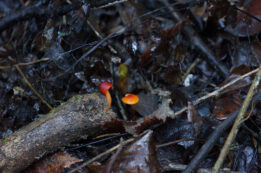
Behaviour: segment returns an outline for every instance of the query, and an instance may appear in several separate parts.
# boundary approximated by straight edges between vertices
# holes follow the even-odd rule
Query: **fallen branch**
[[[104,107],[106,107],[106,102],[105,97],[98,94],[91,94],[89,95],[79,96],[79,98],[76,96],[64,104],[53,110],[48,114],[32,123],[8,137],[0,141],[0,172],[16,172],[25,168],[33,162],[34,162],[36,158],[40,158],[46,154],[50,153],[72,142],[77,140],[83,136],[87,137],[92,136],[97,136],[102,133],[115,132],[128,132],[134,135],[139,134],[153,125],[162,123],[169,119],[173,119],[178,115],[186,111],[188,107],[186,107],[175,113],[169,108],[170,99],[165,99],[157,110],[149,116],[141,118],[136,121],[126,121],[114,118],[117,115],[109,110],[105,115],[104,111]],[[243,78],[255,73],[257,69],[239,77],[217,90],[216,90],[209,94],[198,99],[195,103],[195,105],[218,94],[225,89]]]
[[[170,99],[164,100],[161,106],[151,115],[147,117],[139,119],[136,121],[125,121],[116,119],[116,114],[110,110],[105,114],[104,109],[106,105],[105,97],[99,94],[95,93],[87,95],[74,97],[64,104],[53,110],[48,114],[31,123],[8,137],[0,141],[0,172],[6,173],[13,172],[17,172],[22,170],[31,164],[31,163],[49,153],[53,152],[66,145],[83,137],[93,137],[104,133],[113,132],[128,132],[131,134],[136,135],[141,133],[152,125],[159,124],[165,121],[169,118],[173,118],[174,112],[169,107]]]
[[[225,158],[228,152],[230,146],[234,140],[236,136],[238,131],[241,124],[244,119],[244,116],[251,101],[254,94],[255,94],[260,82],[261,76],[261,66],[260,66],[255,78],[253,81],[251,86],[245,99],[238,115],[230,132],[221,151],[217,160],[213,168],[213,173],[218,173],[219,170],[223,164]]]
[[[110,110],[106,114],[104,111],[104,107],[106,107],[106,102],[104,96],[94,93],[96,94],[92,94],[81,96],[76,96],[67,101],[66,103],[54,109],[48,114],[31,123],[5,139],[0,140],[0,172],[4,173],[15,172],[19,172],[31,164],[31,163],[49,153],[53,152],[66,145],[74,141],[91,136],[97,136],[105,131],[104,130],[101,124],[116,117],[116,114]]]
[[[233,123],[239,111],[240,110],[238,110],[231,114],[229,118],[227,119],[217,127],[216,128],[216,129],[210,136],[203,146],[201,148],[197,154],[188,165],[184,170],[183,173],[190,173],[194,171],[200,163],[205,157],[213,147],[216,143],[216,142],[220,136],[221,136],[224,131],[228,129]]]

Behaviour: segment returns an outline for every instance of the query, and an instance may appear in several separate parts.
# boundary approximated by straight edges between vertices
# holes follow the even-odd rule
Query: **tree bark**
[[[80,96],[75,96],[60,106],[54,109],[48,114],[40,118],[6,138],[0,141],[0,172],[7,173],[18,172],[24,169],[37,159],[38,159],[47,154],[53,152],[66,145],[81,138],[86,138],[90,136],[96,136],[104,132],[101,124],[110,120],[116,117],[116,114],[110,110],[105,113],[106,102],[105,97],[97,93],[91,94]]]

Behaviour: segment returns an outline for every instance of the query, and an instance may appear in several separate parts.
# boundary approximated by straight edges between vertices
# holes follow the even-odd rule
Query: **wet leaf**
[[[259,0],[253,0],[246,6],[248,7],[237,7],[241,10],[237,10],[236,20],[232,16],[228,21],[227,20],[228,24],[225,29],[227,31],[236,36],[243,37],[245,37],[253,35],[260,33],[261,29],[261,22],[257,20],[257,19],[261,20],[261,1]],[[230,9],[232,10],[236,10],[237,9]],[[234,22],[231,21],[234,20]]]
[[[249,67],[245,66],[246,65],[242,65],[240,66],[232,69],[232,70],[226,80],[220,84],[220,88],[221,87],[230,82],[238,77],[243,75],[249,72],[250,71]],[[223,92],[231,90],[235,90],[239,88],[241,88],[250,84],[251,84],[252,80],[251,82],[251,76],[250,78],[249,76],[237,82],[224,90],[223,91]]]
[[[187,120],[181,119],[178,119],[174,120],[170,120],[163,124],[158,128],[155,131],[155,136],[157,140],[160,144],[181,139],[196,138],[197,136],[196,132],[194,129],[194,125]],[[195,142],[194,140],[188,141],[185,140],[180,142],[177,144],[187,149],[195,144]]]
[[[259,66],[259,65],[261,62],[261,49],[260,45],[256,42],[249,43],[249,41],[238,41],[236,45],[235,43],[235,48],[231,53],[231,57],[233,68],[243,65],[250,66]]]
[[[125,78],[123,77],[127,77],[128,73],[128,66],[126,64],[122,64],[120,65],[118,71],[119,69],[119,76]]]
[[[242,103],[239,98],[238,96],[231,97],[231,95],[229,96],[225,96],[220,98],[215,101],[214,100],[212,112],[217,119],[219,120],[223,120],[229,117],[234,111],[240,107]]]
[[[125,146],[117,153],[108,160],[105,167],[104,167],[98,172],[103,173],[112,172],[119,173],[123,172],[128,173],[137,173],[135,172],[144,173],[148,173],[146,172],[155,173],[159,173],[160,171],[160,166],[156,157],[155,144],[153,140],[153,135],[152,131],[148,131],[146,134],[137,139],[132,143],[127,146]]]
[[[62,173],[65,168],[69,168],[72,165],[78,162],[79,162],[83,161],[79,159],[71,156],[70,154],[63,152],[58,152],[54,154],[46,157],[43,159],[39,161],[25,171],[25,172],[36,173]]]
[[[212,112],[217,119],[222,120],[226,119],[232,113],[241,106],[242,102],[240,98],[240,91],[242,91],[237,89],[241,88],[242,89],[243,87],[248,86],[251,82],[251,78],[247,77],[242,80],[241,80],[227,88],[222,92],[228,92],[217,99],[213,102],[212,107]],[[230,73],[230,74],[225,81],[220,84],[220,86],[223,86],[229,82],[242,75],[250,71],[250,70],[247,66],[243,65],[233,69]]]
[[[147,93],[142,92],[138,94],[139,100],[139,102],[137,104],[133,105],[133,106],[138,113],[142,116],[147,116],[151,114],[156,110],[157,110],[158,106],[158,100],[159,98],[155,95]]]

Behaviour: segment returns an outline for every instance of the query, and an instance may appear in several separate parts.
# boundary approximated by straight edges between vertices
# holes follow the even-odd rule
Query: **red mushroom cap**
[[[113,84],[110,82],[104,81],[106,82],[102,82],[99,86],[99,90],[102,94],[106,94],[107,91],[111,88]]]
[[[138,103],[139,99],[137,95],[133,94],[126,94],[125,97],[122,98],[122,101],[126,104],[132,105]]]

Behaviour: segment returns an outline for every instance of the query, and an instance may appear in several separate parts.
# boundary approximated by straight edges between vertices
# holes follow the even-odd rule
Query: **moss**
[[[78,94],[74,96],[73,97],[73,101],[75,101],[81,98],[83,96],[79,94]]]
[[[51,117],[53,116],[56,111],[56,110],[55,106],[49,113]]]
[[[3,138],[4,139],[0,139],[0,145],[8,142],[9,141],[13,140],[11,139],[17,137],[19,134],[16,132],[8,136]]]
[[[0,144],[4,143],[8,141],[8,137],[4,137],[6,138],[0,139]]]

